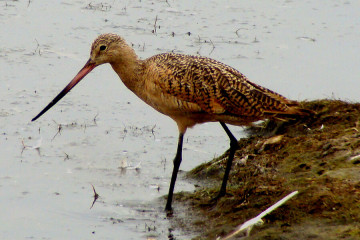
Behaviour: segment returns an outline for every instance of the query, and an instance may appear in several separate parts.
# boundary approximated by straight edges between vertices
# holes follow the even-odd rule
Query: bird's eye
[[[100,51],[104,51],[106,48],[106,46],[105,45],[101,45],[100,47]]]

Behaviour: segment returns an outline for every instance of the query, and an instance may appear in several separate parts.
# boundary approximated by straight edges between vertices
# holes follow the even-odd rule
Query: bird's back
[[[144,61],[144,68],[145,86],[147,94],[148,103],[161,112],[174,118],[179,117],[193,118],[194,121],[202,122],[207,121],[222,121],[237,125],[243,125],[257,120],[274,116],[299,115],[306,115],[310,112],[300,108],[297,102],[289,100],[279,94],[251,82],[241,73],[235,69],[211,58],[170,53],[167,53],[154,56]]]

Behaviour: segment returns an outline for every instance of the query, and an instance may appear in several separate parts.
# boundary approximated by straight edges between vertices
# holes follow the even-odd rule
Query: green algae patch
[[[302,103],[303,107],[316,112],[315,116],[300,120],[276,121],[270,120],[248,128],[249,137],[239,140],[239,148],[236,152],[231,172],[226,196],[216,201],[212,200],[219,190],[226,163],[227,153],[207,163],[200,165],[186,175],[190,179],[198,181],[196,192],[177,194],[176,201],[183,202],[191,216],[192,221],[191,228],[199,233],[197,239],[215,239],[219,236],[223,236],[229,233],[239,225],[256,216],[283,197],[292,192],[298,190],[299,194],[262,219],[266,222],[261,226],[254,228],[251,233],[251,239],[324,239],[357,239],[360,234],[360,105],[334,100],[318,100]]]

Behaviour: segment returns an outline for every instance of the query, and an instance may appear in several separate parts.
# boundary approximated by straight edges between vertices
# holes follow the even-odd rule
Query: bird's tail
[[[317,113],[313,111],[308,109],[302,108],[297,102],[288,105],[288,109],[285,111],[264,111],[264,115],[267,117],[272,118],[284,120],[287,119],[299,119],[311,117],[315,115]]]

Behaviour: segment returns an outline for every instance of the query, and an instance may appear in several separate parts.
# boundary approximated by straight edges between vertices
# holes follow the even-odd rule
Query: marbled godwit
[[[178,146],[174,161],[174,166],[165,210],[171,210],[174,187],[182,158],[183,136],[188,128],[200,123],[209,122],[219,122],[230,139],[230,150],[222,183],[218,197],[225,195],[227,182],[235,151],[238,146],[237,140],[227,127],[226,123],[240,126],[247,125],[254,121],[277,116],[296,116],[307,115],[308,111],[300,108],[297,102],[289,100],[282,96],[272,91],[250,82],[242,73],[220,62],[209,58],[171,53],[159,54],[144,60],[140,60],[133,49],[120,36],[113,34],[102,34],[92,43],[90,58],[85,65],[75,77],[32,121],[37,119],[54,105],[63,97],[93,69],[101,64],[109,63],[125,85],[141,99],[158,111],[170,117],[177,123],[179,131]]]

